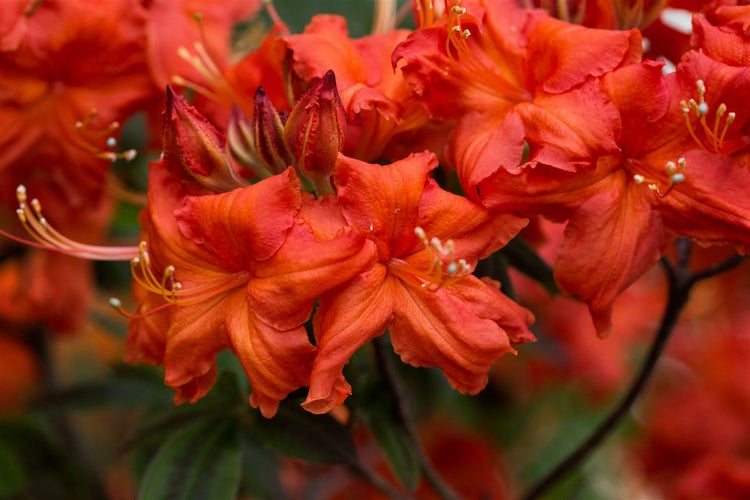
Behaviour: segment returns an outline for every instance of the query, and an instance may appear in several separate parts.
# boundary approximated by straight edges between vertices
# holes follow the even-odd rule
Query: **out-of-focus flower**
[[[34,0],[9,0],[0,4],[0,52],[4,51],[15,50],[24,36],[27,28],[27,15],[34,7]]]
[[[691,297],[691,307],[676,330],[652,390],[638,411],[640,431],[634,440],[634,455],[638,466],[650,483],[666,497],[686,499],[715,498],[742,500],[750,489],[750,429],[747,424],[750,413],[750,387],[747,383],[747,369],[750,363],[750,338],[748,334],[748,296],[737,291],[747,287],[747,274],[736,271],[701,284]],[[690,411],[674,411],[681,408]]]
[[[105,176],[111,161],[119,156],[115,153],[119,124],[147,100],[156,90],[147,72],[143,34],[146,15],[139,2],[128,0],[93,3],[79,0],[65,1],[50,0],[36,3],[27,12],[20,12],[26,27],[16,49],[0,52],[0,148],[3,152],[0,164],[2,175],[0,195],[9,205],[16,186],[36,178],[43,179],[62,192],[70,206],[93,207],[102,195]]]
[[[311,412],[322,413],[341,403],[351,390],[341,374],[344,365],[360,346],[389,329],[393,346],[404,362],[417,366],[439,366],[452,386],[461,391],[475,394],[486,385],[489,365],[503,353],[514,352],[510,345],[534,339],[526,327],[532,320],[531,314],[500,293],[497,283],[481,280],[470,274],[477,261],[501,247],[525,225],[526,220],[511,216],[494,216],[469,200],[442,190],[428,175],[438,162],[433,154],[421,153],[383,167],[340,156],[333,182],[337,192],[331,211],[339,210],[346,223],[368,232],[378,249],[378,261],[368,270],[322,297],[314,321],[318,350],[312,372],[309,395],[303,406]],[[322,213],[308,213],[305,217],[318,218]]]
[[[146,27],[147,51],[149,68],[157,87],[163,90],[167,85],[176,83],[173,79],[177,75],[179,81],[188,81],[205,87],[213,74],[214,64],[223,66],[229,63],[230,35],[235,24],[244,19],[252,17],[260,8],[261,0],[223,0],[219,3],[208,0],[143,0],[143,5],[149,14]],[[222,67],[216,66],[215,70],[222,71]]]
[[[38,362],[30,348],[14,337],[3,331],[0,335],[0,366],[2,366],[3,374],[0,378],[0,417],[17,413],[22,411],[26,402],[32,396],[40,375]]]

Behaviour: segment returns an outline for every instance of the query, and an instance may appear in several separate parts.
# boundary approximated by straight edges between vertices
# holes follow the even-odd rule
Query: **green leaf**
[[[100,408],[132,408],[151,403],[169,403],[172,398],[172,391],[165,386],[160,374],[151,367],[141,366],[136,367],[125,365],[116,365],[104,381],[98,382],[84,383],[42,394],[34,403],[33,408],[38,411],[49,412],[90,410]]]
[[[138,498],[144,500],[235,499],[237,494],[241,478],[242,456],[238,420],[233,418],[204,420],[181,429],[173,434],[165,441],[151,461],[147,468],[140,486]]]
[[[286,497],[279,474],[279,460],[277,455],[271,450],[256,436],[251,432],[243,432],[242,440],[243,464],[242,483],[239,497],[246,498],[251,498],[255,500],[273,500]],[[242,430],[251,431],[246,428]]]
[[[0,498],[3,498],[19,494],[26,486],[28,482],[28,476],[25,471],[23,463],[17,453],[10,447],[0,442]]]
[[[283,455],[290,456],[318,463],[355,465],[359,463],[354,444],[347,429],[331,417],[327,415],[315,415],[307,412],[297,405],[285,402],[280,405],[277,415],[270,419],[258,419],[255,425],[258,432],[259,437]]]
[[[134,436],[130,437],[122,446],[123,451],[141,447],[150,455],[149,447],[152,450],[179,428],[209,419],[226,418],[239,414],[250,409],[247,400],[238,387],[237,376],[231,372],[226,372],[221,374],[215,385],[207,395],[196,403],[175,406],[171,401],[171,390],[169,391],[170,397],[168,404],[153,408],[140,419],[138,428]]]
[[[395,403],[389,387],[378,372],[372,350],[368,348],[358,350],[352,358],[346,368],[346,376],[353,386],[353,393],[348,402],[354,409],[356,415],[370,427],[392,470],[401,484],[411,491],[415,491],[421,477],[421,469],[416,450],[410,440],[407,432],[401,424],[396,412]],[[396,359],[394,353],[389,350],[388,355]]]
[[[415,491],[421,478],[421,469],[417,453],[404,429],[388,418],[372,418],[371,427],[378,442],[385,454],[392,470],[400,482],[410,491]]]

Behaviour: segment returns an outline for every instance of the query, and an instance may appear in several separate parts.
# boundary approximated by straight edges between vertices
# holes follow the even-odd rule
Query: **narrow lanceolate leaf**
[[[196,500],[209,498],[213,500],[234,499],[237,494],[241,477],[242,458],[239,425],[236,419],[213,419],[202,421],[184,428],[174,433],[164,442],[148,465],[140,486],[138,498],[142,500]]]
[[[358,461],[355,446],[347,429],[331,417],[327,415],[317,415],[306,412],[302,408],[282,403],[275,418],[258,420],[256,427],[260,437],[272,447],[282,454],[318,463],[356,465]]]
[[[386,456],[392,470],[400,482],[410,491],[414,491],[418,485],[421,477],[421,470],[416,451],[405,430],[391,419],[387,418],[375,418],[371,420],[372,429],[379,444]]]

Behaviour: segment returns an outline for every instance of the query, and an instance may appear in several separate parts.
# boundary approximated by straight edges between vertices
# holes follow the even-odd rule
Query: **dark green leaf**
[[[114,367],[112,371],[104,381],[98,382],[85,383],[43,394],[34,403],[34,409],[41,411],[88,410],[106,407],[111,408],[131,408],[156,403],[165,403],[172,400],[172,391],[164,385],[161,375],[151,367],[141,366],[136,367],[124,365],[119,365]]]
[[[159,445],[166,437],[177,429],[209,418],[231,417],[250,407],[239,389],[237,377],[234,373],[226,372],[221,375],[209,394],[195,404],[186,404],[174,406],[170,399],[168,405],[153,409],[141,418],[136,434],[121,446],[123,450],[129,450],[138,446],[152,448]]]
[[[307,412],[297,405],[286,403],[280,405],[277,415],[271,419],[258,419],[256,426],[259,436],[272,447],[284,455],[300,458],[313,462],[321,463],[354,465],[358,463],[355,446],[347,429],[331,417],[327,415],[315,415]]]
[[[14,449],[0,442],[0,498],[3,498],[19,494],[25,487],[28,481],[28,477],[23,464],[19,456]]]
[[[393,471],[401,483],[411,491],[415,491],[421,477],[421,469],[416,450],[404,429],[388,418],[372,418],[371,427],[380,446],[384,452]]]
[[[250,432],[243,432],[242,446],[243,452],[243,469],[241,491],[241,496],[258,500],[273,500],[285,497],[284,491],[279,474],[279,461],[277,455]]]
[[[144,500],[235,499],[237,494],[240,482],[242,466],[242,455],[238,419],[209,419],[194,423],[175,432],[164,443],[151,461],[145,473],[139,489],[139,498]]]

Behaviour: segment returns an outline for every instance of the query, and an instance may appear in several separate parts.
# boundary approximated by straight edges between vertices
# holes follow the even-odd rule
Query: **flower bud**
[[[298,171],[313,182],[319,195],[334,192],[330,180],[338,154],[342,149],[346,132],[346,114],[336,87],[334,72],[330,70],[304,94],[294,107],[284,128],[284,138],[292,153]]]
[[[273,173],[281,173],[293,164],[292,153],[284,139],[284,123],[286,116],[278,113],[270,99],[261,86],[260,86],[256,91],[254,103],[254,112],[252,122],[253,135],[257,152],[264,166]]]
[[[225,192],[246,185],[234,168],[231,160],[223,149],[224,138],[208,120],[204,117],[181,96],[175,93],[168,87],[163,133],[164,160],[168,166],[176,175],[198,183],[207,188],[217,192]]]

